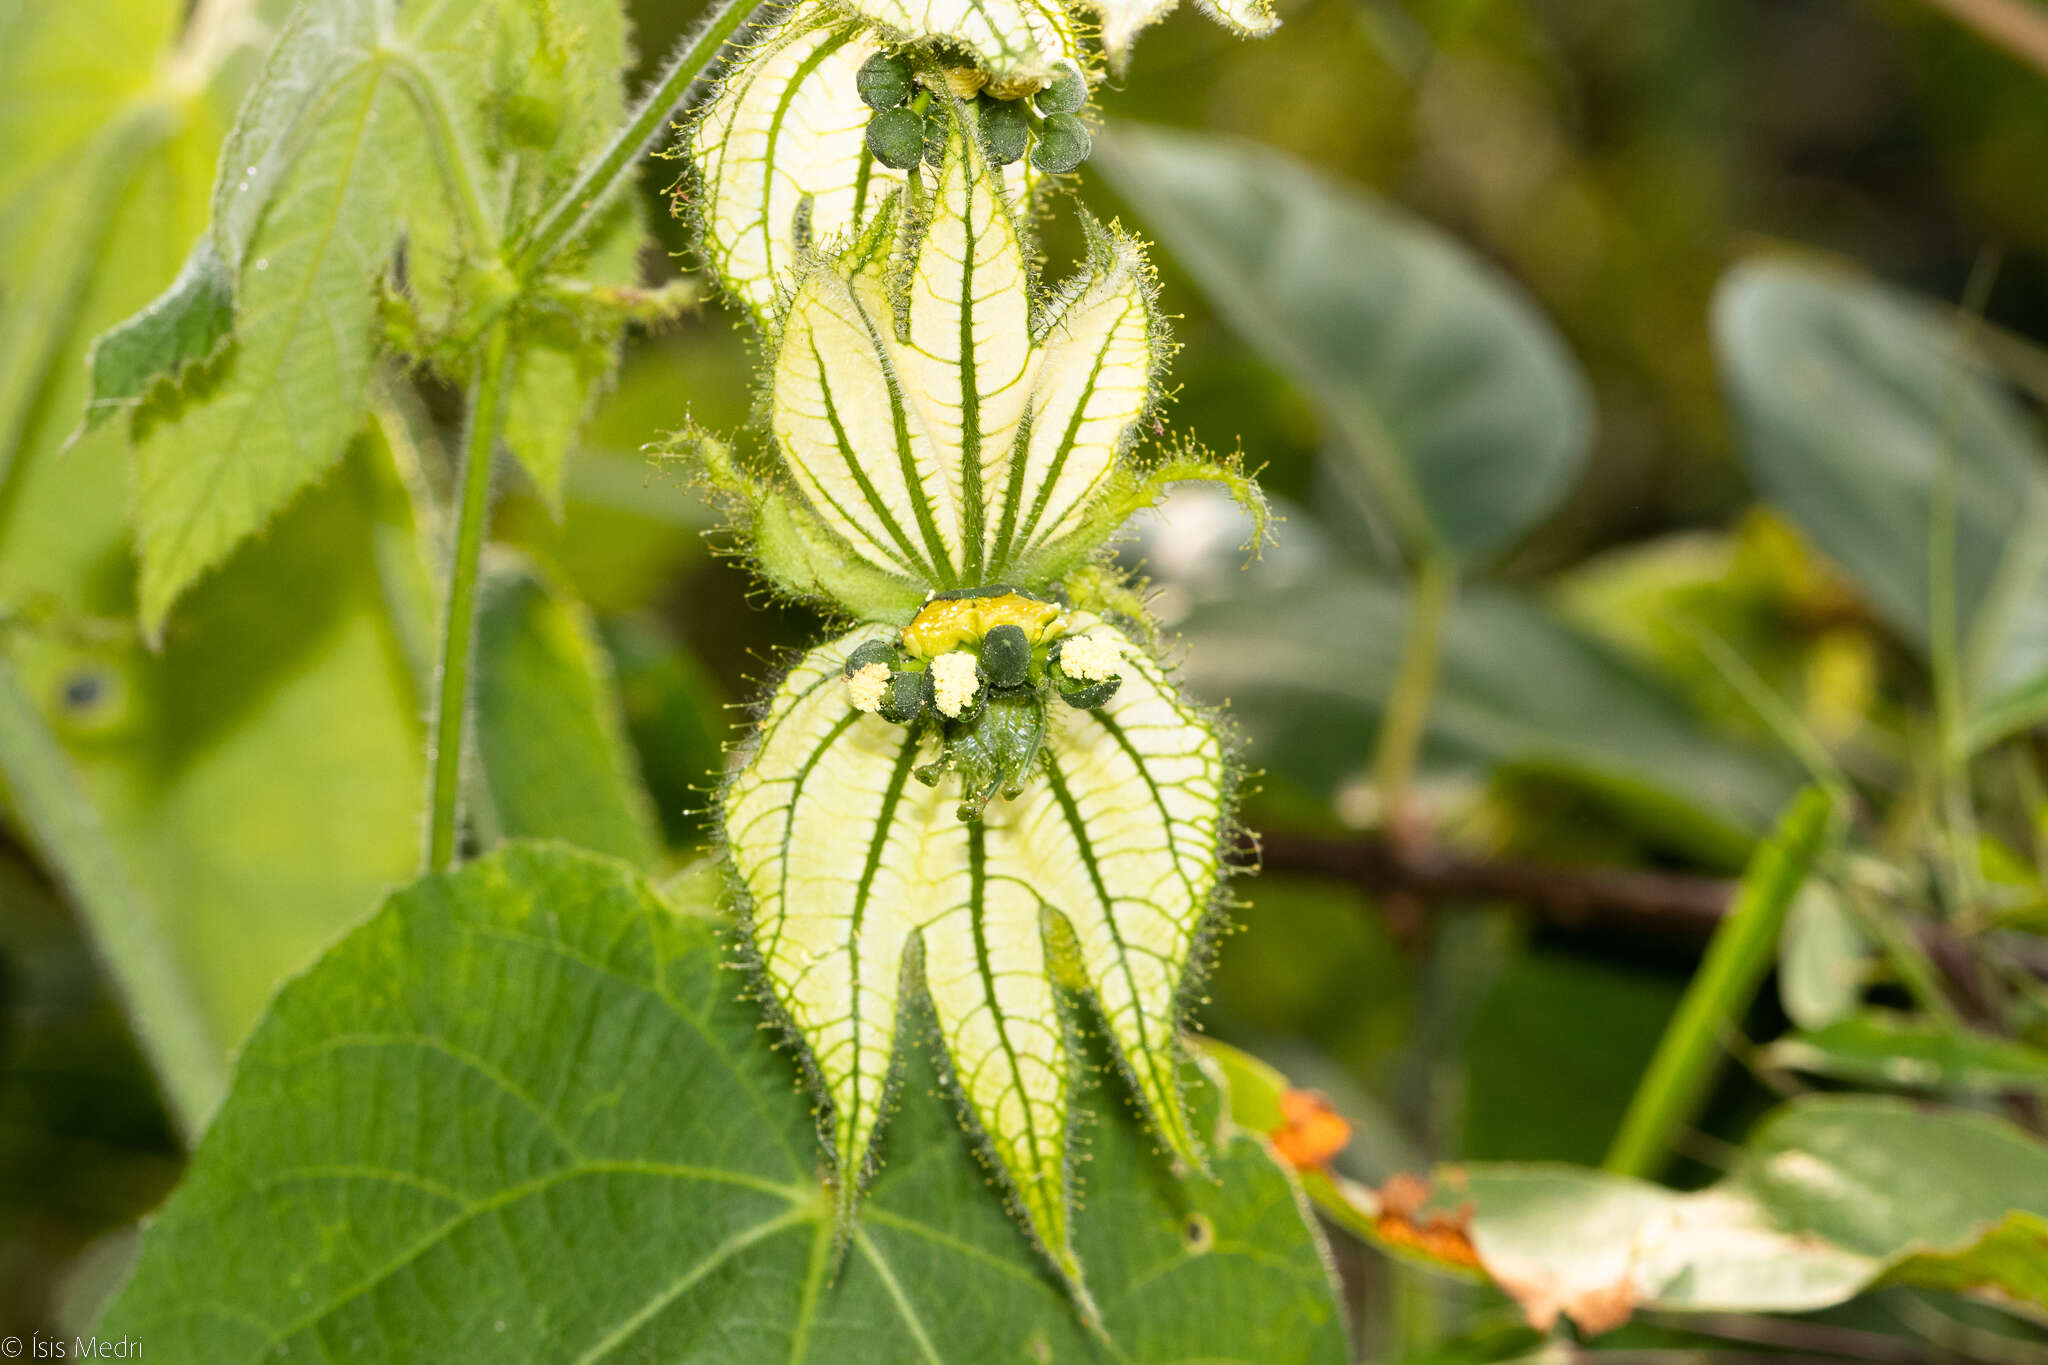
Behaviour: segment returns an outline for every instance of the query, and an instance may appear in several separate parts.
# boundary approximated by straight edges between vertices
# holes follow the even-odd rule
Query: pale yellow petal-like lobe
[[[1042,935],[1041,903],[1028,881],[1029,869],[1011,863],[997,828],[969,824],[969,900],[938,915],[923,930],[925,980],[954,1079],[1039,1240],[1070,1274],[1074,1273],[1067,1220],[1067,1145],[1071,1064]]]
[[[1002,859],[1029,870],[1032,887],[1070,922],[1078,941],[1084,971],[1122,1057],[1163,1137],[1184,1157],[1199,1161],[1178,1083],[1177,1027],[1181,988],[1220,875],[1225,772],[1221,743],[1212,728],[1179,700],[1159,663],[1133,649],[1123,665],[1123,683],[1100,712],[1057,706],[1047,746],[1048,772],[1004,812]],[[1084,615],[1070,627],[1076,635],[1090,627]]]
[[[705,259],[725,288],[766,327],[806,244],[822,244],[858,231],[905,176],[872,160],[864,147],[865,128],[873,113],[859,100],[854,77],[861,63],[879,49],[873,38],[844,21],[823,21],[815,11],[801,10],[769,31],[734,63],[693,128],[689,148],[698,169]]]
[[[842,1184],[850,1194],[867,1158],[883,1107],[896,1034],[902,958],[915,922],[914,908],[967,902],[967,830],[952,815],[953,801],[909,777],[916,750],[904,729],[848,706],[840,679],[845,656],[870,631],[823,647],[806,656],[777,693],[754,748],[726,791],[723,819],[731,856],[747,893],[751,942],[782,1011],[804,1041],[833,1111],[831,1128]]]
[[[726,791],[723,820],[730,855],[747,893],[749,934],[766,982],[807,1048],[833,1111],[830,1127],[844,1191],[850,1196],[873,1141],[889,1079],[904,954],[914,936],[922,938],[925,985],[949,1059],[949,1072],[1041,1243],[1063,1269],[1076,1270],[1068,1242],[1066,1172],[1070,1063],[1042,938],[1041,902],[1031,889],[1030,869],[1008,861],[997,830],[957,818],[957,795],[924,786],[910,774],[919,748],[904,729],[849,707],[840,678],[850,650],[887,633],[868,629],[812,651],[778,689],[759,737]]]
[[[907,417],[898,382],[883,349],[890,317],[869,310],[887,307],[871,274],[846,277],[822,263],[807,272],[793,299],[774,360],[772,430],[797,486],[820,520],[869,562],[902,576],[940,585],[953,582],[952,561],[934,517],[951,502],[943,466],[905,439]]]
[[[1159,345],[1145,265],[1133,246],[1122,242],[1112,264],[1050,321],[1035,375],[1029,439],[1012,474],[1004,517],[1015,529],[1001,538],[1004,559],[1015,560],[1075,529],[1113,469],[1119,452],[1149,401]]]
[[[907,340],[896,360],[911,407],[934,460],[946,473],[950,499],[940,523],[967,584],[983,581],[996,528],[987,515],[1027,404],[1032,353],[1029,319],[1029,284],[1018,226],[1000,184],[979,156],[956,137],[933,190],[929,222],[916,240],[905,286]]]
[[[1059,60],[1078,60],[1080,50],[1070,18],[1057,0],[840,0],[846,10],[879,25],[891,39],[906,42],[938,37],[967,50],[995,81],[1049,83]]]

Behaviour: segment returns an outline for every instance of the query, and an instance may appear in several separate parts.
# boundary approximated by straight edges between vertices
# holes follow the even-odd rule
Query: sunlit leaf
[[[847,10],[877,26],[895,44],[935,38],[965,50],[995,80],[1031,89],[1050,82],[1060,61],[1076,61],[1081,55],[1072,21],[1057,0],[848,0]]]
[[[1438,548],[1480,561],[1506,548],[1552,510],[1574,482],[1591,446],[1593,423],[1588,387],[1558,337],[1523,295],[1450,238],[1273,150],[1230,139],[1122,126],[1100,137],[1095,162],[1219,311],[1266,360],[1313,397],[1348,458],[1345,483],[1364,486],[1366,515],[1384,522],[1411,553]]]
[[[839,1263],[832,1198],[819,1181],[810,1119],[788,1057],[772,1049],[723,961],[701,899],[666,904],[623,866],[556,846],[517,845],[402,892],[284,992],[242,1057],[233,1091],[179,1192],[146,1232],[139,1270],[100,1330],[139,1336],[170,1358],[477,1356],[509,1362],[648,1357],[747,1365],[852,1361],[1213,1361],[1260,1365],[1336,1365],[1350,1357],[1320,1249],[1287,1179],[1254,1138],[1217,1132],[1213,1179],[1177,1179],[1113,1094],[1090,1095],[1089,1199],[1075,1233],[1100,1293],[1106,1342],[1082,1324],[1065,1292],[1014,1233],[920,1058],[907,1065],[881,1168]],[[1202,1085],[1197,1110],[1211,1123],[1217,1101]]]
[[[1196,1155],[1178,1089],[1176,1032],[1182,982],[1218,880],[1225,776],[1219,741],[1177,698],[1156,662],[1132,657],[1117,695],[1098,713],[1054,703],[1043,771],[1013,800],[990,804],[982,820],[961,820],[955,793],[915,781],[912,769],[932,756],[915,733],[853,709],[840,676],[850,650],[882,632],[864,631],[814,650],[779,687],[756,743],[731,781],[722,809],[727,845],[748,900],[749,941],[767,986],[807,1049],[832,1112],[827,1133],[849,1203],[882,1123],[902,1007],[922,989],[931,999],[954,1079],[1038,1236],[1062,1267],[1075,1274],[1068,1238],[1069,1047],[1054,988],[1059,944],[1067,941],[1154,1122],[1176,1151]]]

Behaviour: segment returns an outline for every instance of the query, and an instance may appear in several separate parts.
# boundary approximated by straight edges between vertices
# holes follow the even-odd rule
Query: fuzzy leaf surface
[[[1109,1344],[1083,1328],[1061,1288],[1016,1236],[921,1061],[908,1068],[884,1166],[836,1274],[832,1201],[818,1179],[810,1121],[787,1056],[768,1047],[754,1006],[738,999],[702,900],[667,903],[623,865],[555,845],[516,845],[400,892],[281,995],[242,1058],[231,1095],[178,1193],[146,1232],[139,1269],[102,1329],[139,1335],[171,1359],[474,1356],[510,1361],[654,1359],[741,1365],[772,1362],[1060,1360],[1335,1365],[1349,1358],[1321,1250],[1286,1176],[1253,1138],[1218,1133],[1214,1180],[1176,1180],[1112,1096],[1090,1097],[1093,1196],[1076,1232],[1095,1272]]]
[[[1183,982],[1218,884],[1226,776],[1220,742],[1206,723],[1180,701],[1158,663],[1133,654],[1115,698],[1097,713],[1052,703],[1044,770],[1013,800],[992,803],[978,822],[958,818],[955,793],[913,779],[930,742],[848,704],[841,666],[855,647],[884,633],[866,629],[811,651],[777,690],[757,741],[730,782],[721,812],[728,848],[746,896],[750,947],[777,1005],[807,1048],[817,1083],[833,1109],[827,1134],[848,1206],[881,1128],[903,1012],[922,989],[933,1007],[951,1074],[1040,1242],[1073,1275],[1069,1233],[1072,1055],[1055,980],[1062,954],[1071,954],[1156,1128],[1177,1153],[1200,1160],[1180,1096],[1178,1027]],[[1095,623],[1075,616],[1076,634]]]

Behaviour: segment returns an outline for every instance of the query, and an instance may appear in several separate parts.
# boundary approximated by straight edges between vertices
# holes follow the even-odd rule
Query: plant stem
[[[1811,786],[1801,791],[1754,854],[1730,914],[1716,930],[1701,965],[1680,1002],[1637,1089],[1602,1166],[1609,1172],[1646,1179],[1656,1174],[1675,1134],[1694,1119],[1713,1075],[1723,1031],[1740,1022],[1774,959],[1777,942],[1787,911],[1831,836],[1836,805],[1823,788]]]
[[[471,664],[476,634],[476,607],[481,555],[488,518],[492,469],[509,338],[509,325],[501,320],[490,331],[470,400],[446,608],[442,620],[442,652],[432,729],[429,839],[425,863],[429,872],[443,871],[454,862]]]
[[[1375,779],[1383,825],[1399,834],[1407,791],[1417,763],[1438,678],[1444,632],[1457,585],[1456,566],[1447,554],[1430,553],[1419,559],[1411,583],[1409,615],[1396,674],[1382,719],[1375,755]]]
[[[197,1140],[226,1089],[226,1061],[176,964],[176,955],[160,934],[154,912],[133,885],[94,808],[78,784],[68,759],[21,688],[4,655],[0,655],[0,777],[44,865],[54,874],[85,923],[141,1049],[149,1059],[171,1114],[188,1146]]]
[[[690,42],[673,59],[625,126],[619,129],[609,144],[585,166],[569,189],[526,231],[511,254],[514,272],[521,280],[534,280],[559,251],[579,237],[594,216],[610,198],[615,186],[652,140],[662,120],[694,94],[695,83],[757,9],[757,0],[719,0]]]

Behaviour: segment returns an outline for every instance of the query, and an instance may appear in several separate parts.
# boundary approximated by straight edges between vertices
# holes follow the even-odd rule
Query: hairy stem
[[[1755,854],[1741,884],[1732,912],[1721,922],[1635,1093],[1602,1166],[1609,1172],[1640,1178],[1654,1177],[1677,1131],[1694,1120],[1714,1073],[1724,1032],[1739,1025],[1774,959],[1779,934],[1791,904],[1831,835],[1836,805],[1822,787],[1808,787],[1797,796]]]
[[[153,909],[131,883],[93,805],[79,787],[69,762],[20,685],[4,656],[0,654],[0,777],[42,862],[56,878],[88,927],[95,951],[105,965],[139,1047],[149,1059],[171,1114],[188,1146],[197,1139],[226,1089],[226,1061],[177,967],[175,954],[159,933]]]
[[[1447,555],[1432,553],[1419,560],[1412,580],[1409,614],[1397,672],[1383,716],[1375,753],[1374,770],[1383,823],[1398,835],[1409,785],[1417,763],[1438,678],[1444,633],[1457,586],[1456,566]]]
[[[555,204],[525,233],[512,254],[514,272],[523,280],[534,279],[559,251],[577,239],[609,199],[622,177],[654,138],[663,119],[694,96],[696,83],[757,9],[757,0],[718,0],[694,38],[677,53],[630,119],[586,166]]]
[[[471,394],[446,605],[442,621],[442,650],[431,733],[429,827],[426,866],[429,872],[445,870],[454,860],[459,813],[463,750],[471,668],[476,632],[476,606],[481,554],[488,517],[491,479],[509,337],[508,325],[501,321],[490,331]]]

